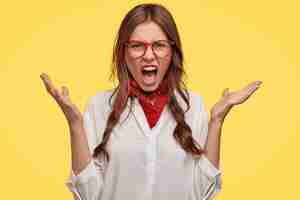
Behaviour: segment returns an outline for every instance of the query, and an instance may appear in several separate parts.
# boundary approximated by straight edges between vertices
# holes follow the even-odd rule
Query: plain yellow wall
[[[225,200],[241,199],[245,200],[262,199],[299,199],[299,149],[297,145],[300,138],[299,115],[300,60],[299,53],[300,40],[299,15],[300,2],[291,0],[281,1],[262,0],[242,1],[227,0],[177,1],[157,1],[168,7],[175,17],[182,39],[188,75],[188,85],[190,89],[202,95],[208,110],[217,101],[225,87],[235,90],[243,87],[251,81],[258,80],[264,81],[261,87],[246,103],[233,108],[226,120],[222,131],[221,159],[223,174],[223,189],[216,199]],[[142,1],[111,1],[89,0],[81,1],[67,0],[37,1],[33,0],[21,1],[12,0],[0,2],[0,88],[1,94],[0,137],[1,162],[0,169],[0,183],[1,199],[30,199],[35,200],[72,199],[71,194],[64,185],[70,169],[70,144],[67,124],[60,109],[47,93],[39,76],[42,72],[47,72],[58,87],[65,85],[69,88],[72,99],[82,110],[88,98],[100,90],[111,88],[113,84],[108,81],[113,40],[120,22],[129,9]]]

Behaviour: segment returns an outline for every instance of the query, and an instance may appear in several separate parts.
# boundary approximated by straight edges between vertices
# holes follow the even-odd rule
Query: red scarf
[[[153,128],[159,119],[160,116],[162,111],[163,111],[164,107],[168,102],[168,94],[167,96],[168,90],[167,80],[162,80],[160,84],[156,90],[148,94],[143,91],[135,80],[131,79],[129,83],[129,96],[133,96],[137,97],[143,109],[149,125],[152,129]]]

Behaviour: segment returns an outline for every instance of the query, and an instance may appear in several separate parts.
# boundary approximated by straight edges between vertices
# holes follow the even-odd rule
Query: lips
[[[157,79],[158,67],[157,65],[144,65],[141,70],[142,77],[143,81],[143,84],[148,85],[152,85],[156,84]]]
[[[148,75],[152,73],[155,73],[156,74],[158,70],[158,69],[157,65],[144,65],[142,68],[142,73],[143,75],[147,75],[148,73]]]

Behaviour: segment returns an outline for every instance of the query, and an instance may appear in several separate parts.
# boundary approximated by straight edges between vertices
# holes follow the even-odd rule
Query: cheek
[[[169,57],[163,60],[161,64],[163,74],[164,73],[168,70],[168,69],[170,65],[171,61],[171,57],[169,55]]]
[[[125,55],[125,60],[128,68],[132,75],[135,75],[137,72],[138,67],[136,61],[130,58],[129,56]]]

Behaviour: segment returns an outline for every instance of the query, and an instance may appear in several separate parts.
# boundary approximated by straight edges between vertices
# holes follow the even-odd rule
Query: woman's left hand
[[[237,91],[229,92],[229,88],[224,89],[221,98],[212,108],[210,112],[211,112],[211,120],[216,121],[223,122],[226,116],[233,106],[236,105],[240,104],[244,102],[258,89],[262,82],[263,81],[256,81],[252,82],[242,89]]]

